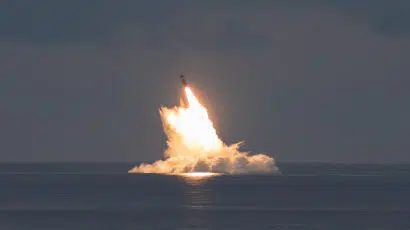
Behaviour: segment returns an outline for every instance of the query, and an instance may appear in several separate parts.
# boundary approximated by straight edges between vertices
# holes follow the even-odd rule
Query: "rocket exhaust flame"
[[[181,80],[184,87],[185,105],[171,108],[161,107],[160,113],[164,129],[168,139],[167,143],[168,147],[164,154],[167,159],[157,161],[152,164],[143,164],[135,167],[129,170],[130,173],[152,173],[175,174],[197,173],[199,172],[232,174],[249,173],[273,173],[278,171],[273,158],[262,154],[250,156],[248,153],[239,151],[240,143],[238,143],[228,146],[220,140],[205,107],[200,103],[186,82],[185,78],[181,74]]]

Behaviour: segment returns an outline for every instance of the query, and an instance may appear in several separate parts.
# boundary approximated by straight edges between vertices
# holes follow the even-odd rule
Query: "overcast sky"
[[[69,1],[39,0],[2,0],[0,7],[0,161],[151,161],[161,158],[164,142],[158,109],[162,105],[172,106],[178,103],[180,89],[179,74],[185,74],[208,109],[221,138],[227,143],[245,140],[245,150],[266,153],[279,161],[386,162],[410,162],[410,89],[410,2],[405,0],[357,0],[301,1],[250,1],[246,0],[196,1],[73,0]]]

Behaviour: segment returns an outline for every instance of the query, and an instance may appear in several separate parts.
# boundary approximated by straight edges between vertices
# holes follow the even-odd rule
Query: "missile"
[[[180,75],[180,79],[183,86],[183,88],[180,99],[180,105],[185,108],[189,106],[189,105],[186,94],[185,89],[185,87],[188,87],[188,84],[184,76],[185,75]]]
[[[188,86],[187,82],[184,76],[184,75],[181,74],[180,77],[181,82],[184,87]]]

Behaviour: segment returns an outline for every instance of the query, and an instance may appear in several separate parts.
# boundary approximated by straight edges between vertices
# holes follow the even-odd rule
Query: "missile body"
[[[183,74],[182,76],[181,74],[180,78],[181,82],[184,87],[188,86],[187,82]]]
[[[186,94],[185,89],[187,86],[188,88],[188,84],[183,74],[182,76],[181,74],[180,79],[183,86],[181,95],[180,100],[180,102],[181,106],[187,108],[189,105]]]

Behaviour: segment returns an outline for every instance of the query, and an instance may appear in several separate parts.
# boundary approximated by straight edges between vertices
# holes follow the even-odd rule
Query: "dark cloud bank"
[[[162,105],[172,105],[178,102],[178,75],[184,72],[197,88],[197,92],[208,107],[221,137],[228,143],[244,140],[248,149],[257,152],[265,152],[280,161],[406,162],[410,161],[408,137],[410,129],[409,83],[410,37],[410,3],[406,1],[371,0],[357,1],[310,1],[304,4],[293,1],[194,1],[67,1],[63,3],[49,0],[37,1],[20,1],[0,2],[0,139],[0,161],[126,161],[155,160],[160,158],[164,143],[158,109]]]

